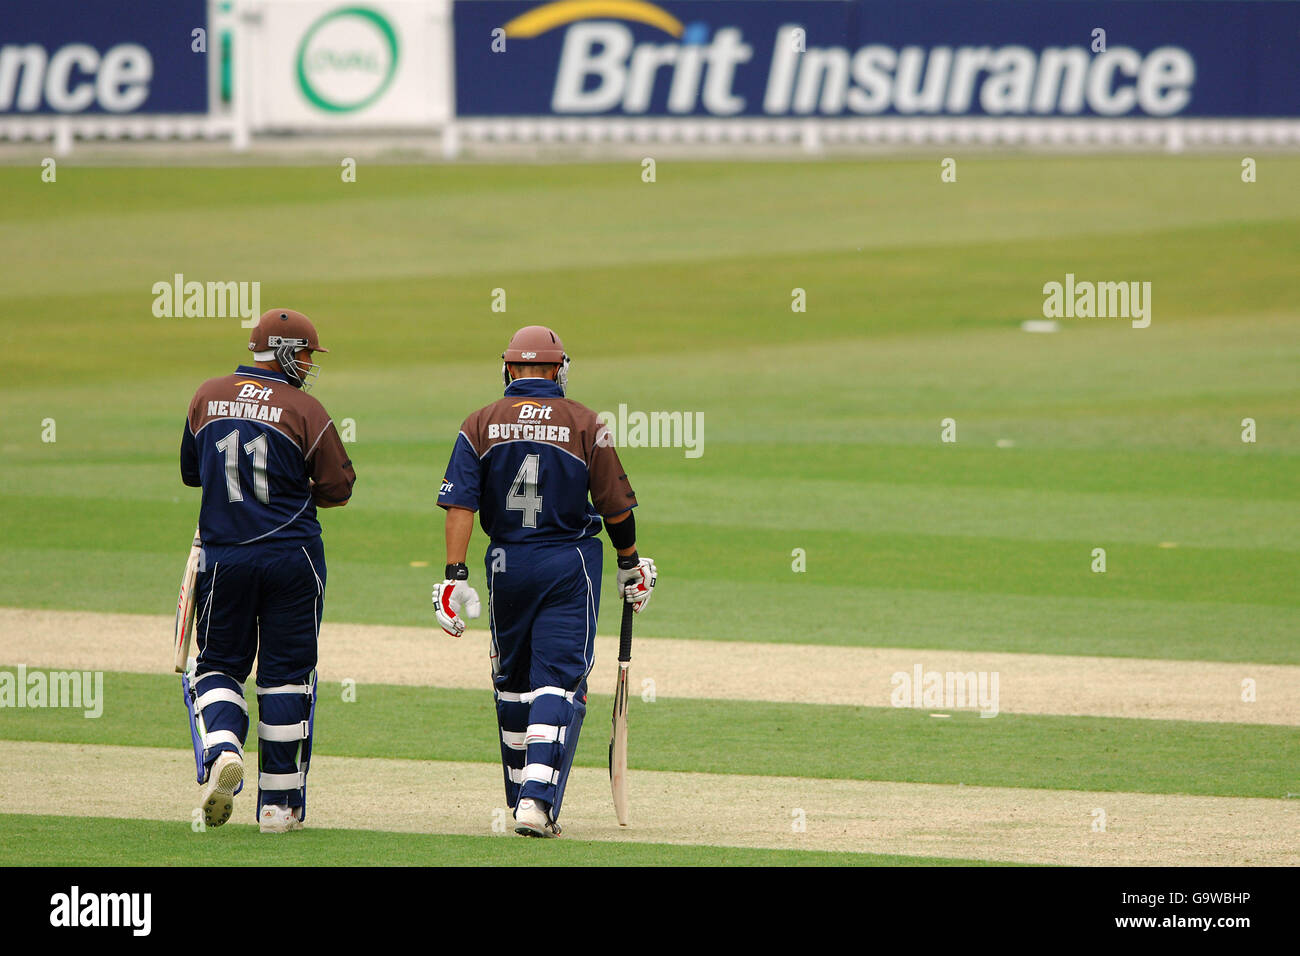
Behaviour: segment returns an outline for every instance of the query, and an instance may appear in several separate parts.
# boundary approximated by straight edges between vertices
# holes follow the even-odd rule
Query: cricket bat
[[[609,766],[611,787],[616,815],[620,826],[627,826],[629,821],[627,778],[628,728],[628,674],[630,659],[633,613],[633,605],[623,602],[618,661],[619,665],[616,685],[609,750]]]
[[[174,628],[174,668],[176,673],[182,673],[186,671],[196,611],[196,581],[201,558],[202,546],[197,527],[185,566],[179,591],[177,610]]]

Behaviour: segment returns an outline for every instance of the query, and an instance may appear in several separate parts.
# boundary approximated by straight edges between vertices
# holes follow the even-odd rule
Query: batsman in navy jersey
[[[210,826],[223,824],[243,783],[243,748],[250,724],[243,686],[257,658],[259,760],[257,817],[264,833],[299,829],[305,816],[306,779],[312,746],[318,637],[327,573],[316,508],[346,505],[356,477],[335,425],[318,400],[305,393],[318,369],[311,361],[313,351],[324,351],[308,317],[292,310],[272,309],[260,318],[249,345],[257,364],[239,366],[233,374],[209,380],[199,387],[190,405],[179,453],[183,483],[203,488],[199,525],[204,554],[197,578],[195,634],[198,650],[196,665],[183,679],[205,816]]]
[[[647,605],[656,577],[653,561],[638,557],[632,509],[638,504],[607,430],[590,409],[565,396],[569,358],[552,330],[535,325],[516,332],[503,356],[504,398],[469,415],[458,435],[437,501],[446,510],[447,569],[432,598],[443,630],[457,638],[466,630],[462,615],[477,618],[481,608],[465,562],[475,511],[489,540],[484,565],[489,594],[492,670],[507,802],[515,812],[515,831],[526,836],[557,836],[558,817],[586,706],[587,678],[592,666],[602,575],[602,547],[598,536],[605,527],[618,554],[618,587],[637,612]]]

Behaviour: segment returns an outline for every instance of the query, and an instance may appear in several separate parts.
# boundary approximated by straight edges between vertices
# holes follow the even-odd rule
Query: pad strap
[[[519,695],[519,701],[526,703],[531,703],[539,697],[547,695],[553,695],[562,697],[567,701],[572,702],[575,696],[574,692],[569,692],[558,686],[547,686]],[[506,699],[503,695],[502,699]]]
[[[526,743],[558,743],[562,745],[566,742],[566,732],[567,728],[552,724],[542,724],[530,724],[527,729],[526,738]]]
[[[257,687],[257,693],[259,697],[266,695],[277,694],[296,694],[311,695],[313,692],[313,686],[309,684],[286,684],[272,687]]]
[[[257,730],[259,739],[274,742],[290,742],[307,739],[310,734],[310,728],[307,719],[297,723],[282,725],[274,725],[259,721]]]
[[[215,730],[203,734],[202,743],[205,751],[223,743],[233,745],[242,760],[243,754],[242,746],[235,732],[225,730]]]
[[[196,707],[201,712],[207,707],[215,702],[222,701],[232,703],[240,707],[243,712],[247,715],[247,704],[242,694],[232,689],[222,687],[204,692],[197,698]]]
[[[281,774],[259,773],[259,790],[264,791],[288,791],[301,790],[305,785],[305,772],[301,772]]]
[[[557,784],[559,779],[559,771],[547,764],[527,764],[523,769],[521,783],[535,781],[550,785]]]

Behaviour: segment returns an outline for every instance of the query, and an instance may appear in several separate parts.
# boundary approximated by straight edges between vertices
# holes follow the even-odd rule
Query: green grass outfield
[[[940,183],[939,158],[859,162],[658,164],[658,183],[641,183],[639,165],[361,167],[356,184],[341,184],[337,167],[97,169],[61,162],[56,184],[41,183],[38,168],[0,167],[0,462],[0,606],[169,614],[199,498],[179,481],[176,450],[194,387],[245,360],[247,333],[234,319],[154,318],[152,285],[182,272],[187,279],[261,281],[263,306],[288,305],[313,316],[330,351],[314,393],[337,419],[355,420],[356,495],[347,509],[324,513],[329,621],[432,626],[428,591],[442,563],[442,519],[433,502],[460,421],[499,395],[499,352],[517,326],[551,324],[574,356],[569,395],[595,408],[703,413],[703,457],[688,459],[680,448],[625,448],[620,453],[638,493],[640,550],[658,562],[661,585],[638,632],[655,637],[1300,664],[1300,337],[1295,275],[1300,256],[1300,157],[1261,156],[1257,184],[1240,182],[1240,156],[962,159],[957,183]],[[864,757],[867,778],[1263,796],[1294,792],[1295,728],[1013,715],[973,723],[996,747],[950,746],[923,715],[851,708],[677,700],[638,727],[657,766],[723,772],[760,759],[763,773],[835,776],[839,747]],[[173,680],[109,674],[150,723],[131,727],[119,710],[67,730],[57,717],[0,713],[0,738],[186,745]],[[1043,285],[1069,273],[1081,280],[1152,282],[1152,326],[1135,330],[1123,319],[1063,319],[1059,334],[1025,334],[1019,322],[1042,316]],[[491,760],[490,699],[462,691],[382,688],[384,720],[406,695],[422,695],[461,730],[441,743],[447,759]],[[419,740],[369,734],[367,719],[338,725],[346,753],[414,756]],[[150,824],[134,823],[143,859],[169,859]],[[711,751],[697,735],[704,720],[748,758]],[[657,847],[638,862],[705,862],[694,850]],[[34,822],[53,848],[77,846],[53,818]],[[796,732],[774,744],[750,735],[777,716]],[[475,843],[428,849],[435,860],[476,859]],[[481,584],[482,535],[471,542],[473,580]],[[942,419],[956,419],[958,442],[940,443]],[[1089,570],[1096,547],[1107,549],[1107,573]],[[1258,442],[1242,443],[1242,419],[1255,419]],[[791,312],[793,289],[806,290],[807,312]],[[507,312],[492,312],[493,289],[506,290]],[[608,591],[601,605],[607,632],[616,609]],[[578,760],[598,764],[604,748],[592,746]],[[737,853],[722,862],[774,862]],[[50,418],[58,440],[40,440]]]
[[[1296,785],[1300,754],[1300,735],[1293,727],[1164,720],[1003,714],[990,721],[969,710],[936,721],[923,709],[665,698],[651,705],[639,704],[636,715],[637,769],[836,779],[1250,797],[1281,797]],[[318,695],[318,741],[324,752],[338,756],[476,762],[494,758],[495,714],[491,694],[478,690],[372,685],[356,686],[356,702],[343,703],[339,684],[322,682]],[[0,726],[0,740],[187,748],[189,740],[177,677],[105,673],[103,716],[87,720],[79,709],[9,710]],[[605,767],[606,716],[613,697],[592,692],[576,766]],[[246,752],[257,751],[255,731]]]
[[[680,449],[626,449],[623,457],[641,497],[641,544],[664,567],[662,601],[643,627],[672,636],[845,643],[962,642],[959,624],[977,615],[985,648],[1300,663],[1296,464],[1300,441],[1293,271],[1300,254],[1300,160],[1266,159],[1258,184],[1241,184],[1233,158],[967,161],[957,184],[941,184],[933,164],[917,162],[663,166],[657,184],[643,184],[630,166],[371,168],[347,185],[331,169],[64,169],[52,185],[22,169],[0,169],[0,303],[5,340],[0,441],[6,467],[6,506],[0,514],[0,604],[165,612],[198,497],[177,479],[178,434],[193,387],[240,361],[246,333],[230,320],[153,318],[151,284],[172,277],[261,280],[264,304],[292,303],[315,317],[332,349],[316,392],[335,417],[356,420],[357,498],[324,521],[331,574],[327,615],[338,621],[426,624],[429,574],[409,562],[441,563],[441,517],[431,505],[459,421],[497,394],[497,355],[515,326],[544,321],[559,328],[575,358],[572,394],[593,407],[703,412],[704,456],[688,461]],[[1153,326],[1139,331],[1118,320],[1066,320],[1060,335],[1025,335],[1017,323],[1041,314],[1042,285],[1066,275],[1153,282]],[[799,606],[797,627],[767,608],[779,587]],[[996,627],[993,605],[1034,601],[1027,614]],[[957,419],[958,443],[939,444],[939,421]],[[1108,548],[1109,572],[1090,573],[1090,550]],[[808,313],[790,313],[792,288],[807,290]],[[1259,442],[1240,442],[1243,417],[1257,419]],[[806,549],[808,572],[791,573],[792,549]],[[490,311],[492,289],[507,290],[507,313]],[[56,420],[57,442],[40,442],[43,419]]]
[[[998,866],[998,862],[892,855],[655,844],[630,844],[564,839],[556,841],[521,840],[508,836],[427,835],[346,829],[307,828],[276,844],[274,858],[267,858],[267,839],[254,825],[231,822],[202,843],[204,866],[265,866],[272,861],[279,866],[699,866],[805,866],[828,867],[893,866]],[[199,856],[198,838],[186,823],[87,817],[78,819],[74,829],[65,817],[0,813],[0,863],[36,866],[66,866],[72,858],[87,866],[121,866],[124,854],[138,865],[191,867]]]

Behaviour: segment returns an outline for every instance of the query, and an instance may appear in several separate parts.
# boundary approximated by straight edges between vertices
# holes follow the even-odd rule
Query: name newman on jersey
[[[280,422],[283,412],[283,407],[259,405],[259,402],[269,399],[273,394],[273,388],[252,382],[245,381],[235,383],[241,386],[237,400],[209,400],[207,404],[208,416],[213,417],[229,417],[272,422]],[[240,401],[243,399],[252,399],[255,401]]]
[[[215,418],[239,418],[262,421],[280,422],[283,412],[283,407],[260,405],[254,402],[228,401],[223,400],[215,401],[208,401],[208,415]]]

